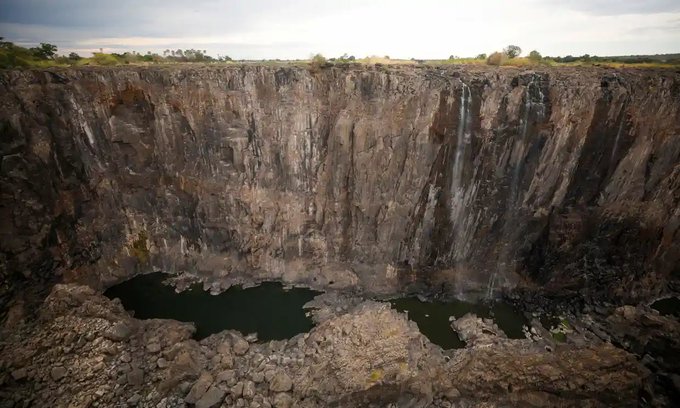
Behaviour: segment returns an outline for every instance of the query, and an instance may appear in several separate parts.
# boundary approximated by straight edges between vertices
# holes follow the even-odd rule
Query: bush
[[[542,60],[542,56],[538,51],[534,50],[529,53],[528,58],[531,61],[536,63],[541,61]]]
[[[485,53],[481,53],[476,56],[476,59],[485,60],[487,59],[487,54]]]
[[[487,59],[487,64],[490,65],[500,66],[501,65],[507,60],[507,56],[503,53],[499,52],[493,52]]]
[[[322,54],[318,53],[312,57],[310,61],[310,67],[312,72],[317,72],[327,64],[326,58],[322,55]]]
[[[119,64],[119,60],[113,55],[112,54],[100,53],[94,53],[94,55],[92,59],[95,64],[100,65],[115,65]]]

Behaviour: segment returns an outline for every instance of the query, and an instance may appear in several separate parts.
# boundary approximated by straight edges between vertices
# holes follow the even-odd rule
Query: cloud
[[[235,58],[304,58],[318,51],[329,57],[348,53],[358,56],[387,55],[398,58],[445,58],[452,54],[466,56],[498,50],[511,43],[520,45],[526,51],[536,49],[545,55],[617,54],[677,52],[680,40],[672,22],[680,19],[680,1],[530,0],[477,0],[473,2],[460,0],[374,0],[369,2],[360,0],[254,0],[246,1],[224,0],[105,0],[0,0],[0,35],[18,43],[30,45],[40,42],[56,43],[62,53],[71,49],[119,51],[129,50],[161,52],[165,49],[190,48],[206,49],[212,55],[229,55]]]
[[[563,7],[590,14],[601,16],[606,16],[630,14],[650,14],[672,12],[680,11],[680,1],[676,0],[549,0],[554,6]]]

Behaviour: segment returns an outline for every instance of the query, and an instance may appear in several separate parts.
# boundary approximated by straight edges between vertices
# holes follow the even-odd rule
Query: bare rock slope
[[[75,407],[100,406],[181,407],[191,404],[196,407],[316,407],[397,406],[401,407],[502,406],[553,406],[574,407],[637,406],[637,397],[645,373],[632,355],[607,343],[597,342],[582,345],[558,344],[548,349],[541,341],[498,338],[492,344],[470,342],[467,348],[444,353],[419,333],[415,325],[385,303],[366,301],[338,314],[319,311],[325,317],[312,331],[285,341],[249,343],[237,332],[225,331],[199,341],[192,340],[193,325],[169,320],[136,320],[125,312],[117,300],[111,301],[86,286],[57,285],[40,309],[39,318],[2,331],[0,335],[0,407],[24,406]]]

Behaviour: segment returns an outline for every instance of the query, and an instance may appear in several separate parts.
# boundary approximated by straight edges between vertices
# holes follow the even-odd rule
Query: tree
[[[481,53],[476,56],[476,59],[486,60],[487,58],[487,54],[485,53]]]
[[[80,60],[81,58],[78,53],[72,52],[68,55],[68,59],[73,61]]]
[[[534,50],[529,53],[528,58],[533,62],[539,62],[542,60],[542,56],[538,51]]]
[[[503,52],[509,57],[507,58],[514,58],[520,55],[522,51],[520,47],[515,45],[510,45],[505,48],[504,48]]]
[[[13,43],[11,42],[4,41],[4,37],[0,37],[0,48],[11,48],[13,45]]]
[[[34,56],[40,59],[52,59],[56,54],[57,50],[57,46],[47,43],[41,43],[39,47],[31,48],[32,53],[33,51]]]

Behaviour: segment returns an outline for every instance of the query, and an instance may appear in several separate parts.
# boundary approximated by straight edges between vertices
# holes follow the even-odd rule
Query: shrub
[[[539,62],[542,60],[542,56],[538,51],[534,50],[529,53],[528,58],[531,61],[535,63]]]
[[[312,57],[310,61],[310,70],[313,72],[317,72],[326,65],[327,62],[325,57],[322,54],[318,53]]]
[[[482,54],[478,54],[475,59],[486,60],[487,58],[487,54],[485,53],[480,53]]]
[[[487,64],[490,65],[500,66],[501,65],[507,60],[507,56],[503,53],[499,52],[493,52],[487,59]]]
[[[102,53],[94,53],[94,55],[92,59],[95,64],[100,65],[115,65],[119,64],[119,63],[118,59],[114,56],[110,54]]]

